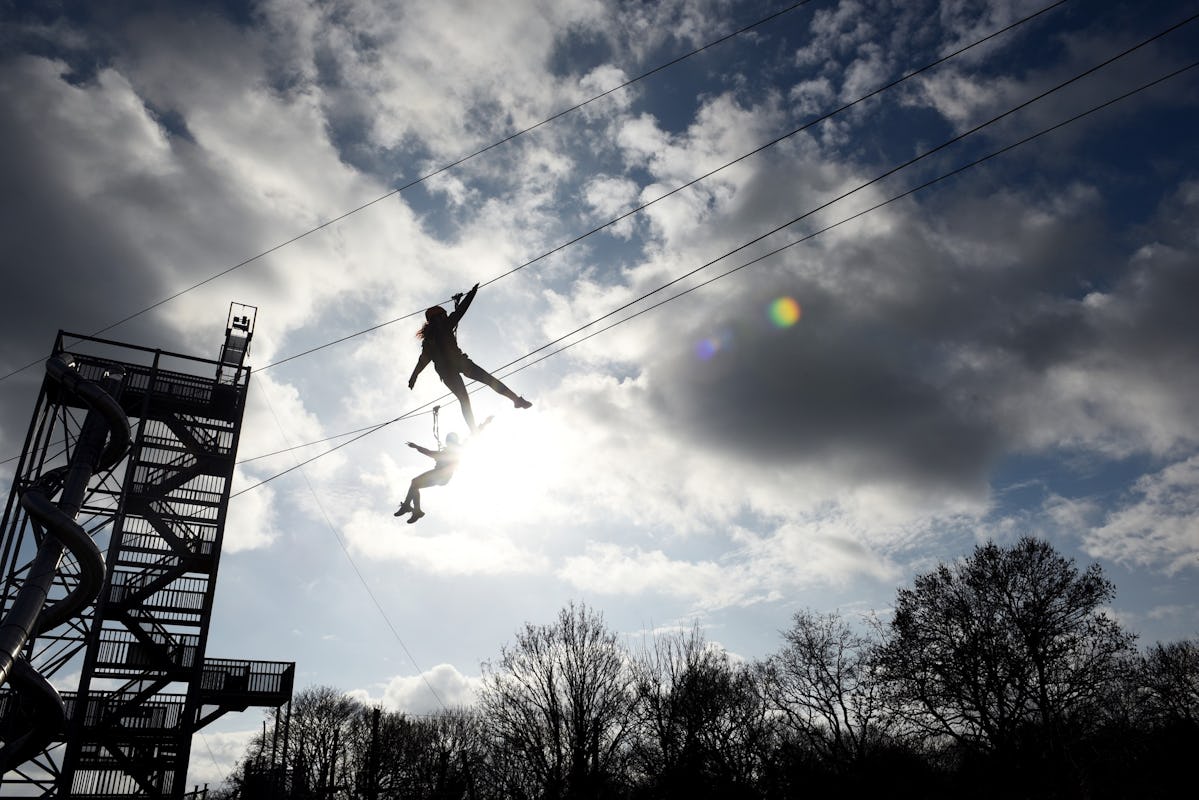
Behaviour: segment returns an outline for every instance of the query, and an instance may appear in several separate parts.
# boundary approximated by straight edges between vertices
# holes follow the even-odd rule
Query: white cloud
[[[366,689],[354,690],[346,694],[369,705],[379,704],[388,710],[415,715],[433,714],[448,709],[472,706],[476,700],[476,693],[481,685],[481,679],[477,676],[466,676],[452,665],[443,663],[435,666],[417,675],[406,676],[402,675],[394,676],[383,685],[381,696],[376,696]]]
[[[866,94],[885,83],[888,76],[889,64],[885,58],[885,53],[882,47],[872,42],[859,47],[858,57],[846,71],[845,80],[843,85],[841,99],[845,101],[851,101]]]
[[[831,82],[825,76],[801,81],[793,85],[789,92],[789,98],[796,103],[796,111],[805,117],[812,117],[824,112],[829,108],[829,103],[833,98],[833,92]]]
[[[1163,606],[1156,606],[1148,610],[1146,616],[1151,619],[1156,620],[1183,619],[1199,619],[1199,607],[1192,605],[1186,605],[1172,604]]]
[[[201,731],[192,737],[188,773],[189,791],[192,785],[202,786],[206,784],[214,790],[226,780],[237,766],[237,761],[246,755],[247,749],[254,736],[261,734],[261,728],[238,731]]]
[[[456,503],[441,492],[445,487],[433,487],[422,493],[422,505],[426,515],[418,524],[408,525],[390,514],[402,498],[402,491],[387,509],[355,509],[342,529],[351,546],[372,559],[396,560],[432,574],[456,576],[538,573],[546,568],[545,558],[522,544],[509,532],[489,530],[477,514],[464,515],[462,500]]]
[[[623,70],[611,64],[603,64],[595,68],[579,79],[578,87],[587,95],[587,99],[605,92],[609,92],[616,87],[628,82],[631,78]],[[635,84],[605,96],[605,100],[587,104],[581,111],[592,118],[602,115],[613,115],[630,109],[637,94],[637,88]]]
[[[271,487],[265,486],[245,493],[231,500],[226,519],[222,549],[226,553],[269,547],[281,534],[277,526],[277,512],[275,506],[275,493]]]
[[[567,558],[558,573],[560,577],[581,590],[606,593],[651,594],[673,595],[693,600],[712,597],[713,593],[726,594],[722,590],[722,570],[716,563],[703,561],[673,560],[660,550],[646,552],[636,548],[626,548],[606,543],[589,543],[583,555]]]
[[[1025,100],[1027,96],[1018,96],[1024,89],[1023,85],[1010,80],[979,77],[973,76],[967,72],[947,68],[917,79],[919,102],[928,105],[952,123],[956,130],[961,131],[982,123],[992,116],[997,108],[1013,105],[1012,98],[1017,102]]]
[[[1083,537],[1084,547],[1090,555],[1129,565],[1155,567],[1171,574],[1199,567],[1199,455],[1173,464],[1157,472],[1140,478],[1135,485],[1135,492],[1140,499],[1112,512],[1102,525],[1089,530]]]
[[[327,434],[320,420],[311,408],[297,386],[278,382],[270,373],[253,376],[249,387],[239,450],[240,458],[248,460],[243,469],[252,471],[255,475],[274,472],[291,466],[310,457],[313,453],[311,448],[292,450],[296,446],[324,438]],[[319,474],[321,470],[339,469],[345,464],[341,456],[333,455],[315,463],[311,470]]]
[[[323,88],[332,121],[339,126],[365,125],[372,145],[399,149],[417,141],[430,147],[437,162],[454,159],[574,102],[573,85],[556,82],[544,70],[556,41],[555,31],[576,27],[585,31],[601,18],[598,7],[588,3],[558,3],[548,6],[474,2],[452,7],[416,5],[385,9],[373,3],[355,2],[321,13],[319,21],[290,29],[282,20],[276,26],[280,33],[295,39],[292,50],[302,70],[311,70],[311,63],[324,61],[328,70]],[[291,12],[286,5],[270,10],[270,18],[285,19]]]
[[[584,198],[598,219],[607,220],[622,215],[635,207],[638,187],[631,179],[600,175],[588,182],[584,189]],[[632,233],[635,220],[631,217],[608,229],[614,235],[628,238]]]

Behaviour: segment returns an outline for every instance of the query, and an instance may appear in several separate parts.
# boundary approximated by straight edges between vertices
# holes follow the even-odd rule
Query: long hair
[[[426,309],[425,315],[426,322],[417,333],[416,336],[423,339],[430,333],[433,327],[446,321],[448,317],[447,312],[440,306],[434,306]]]

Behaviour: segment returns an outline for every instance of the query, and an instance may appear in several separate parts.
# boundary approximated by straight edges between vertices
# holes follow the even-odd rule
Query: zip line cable
[[[506,373],[502,377],[507,377],[543,361],[584,341],[715,281],[858,218],[864,215],[954,176],[1127,98],[1199,66],[1199,61],[1188,65],[1108,100],[1056,124],[974,160],[881,202],[769,252],[634,313],[590,334]],[[435,400],[430,401],[409,412],[375,426],[347,441],[304,461],[301,465],[314,461],[395,422],[414,416],[420,410],[452,395],[448,393]],[[505,369],[571,336],[612,315],[615,311],[606,314],[500,368]],[[286,474],[291,471],[294,467],[271,476],[232,495],[236,497]],[[709,266],[749,245],[743,245],[704,265]],[[659,287],[633,302],[639,302],[665,287]],[[678,282],[679,277],[664,286],[668,286]],[[1006,112],[991,122],[1002,118],[1011,112]],[[697,270],[693,270],[686,275],[694,274]],[[758,241],[768,234],[753,240]],[[1176,28],[1190,19],[1170,29]],[[628,308],[631,303],[620,308]]]
[[[389,420],[368,427],[352,438],[301,462],[285,470],[266,479],[231,494],[230,500],[301,467],[353,443],[396,422],[416,416],[419,411],[453,396],[448,391],[445,395],[425,403],[410,411]]]
[[[785,140],[826,121],[925,72],[1017,27],[1063,4],[1069,0],[1056,1],[1012,23],[877,88],[782,135],[777,137],[738,157],[618,216],[480,284],[485,287],[559,252],[644,210],[657,203]],[[422,308],[275,361],[259,368],[260,372],[424,313]]]
[[[332,521],[306,473],[300,468],[301,474],[326,524],[330,529],[367,594],[410,663],[420,676],[426,687],[445,712],[450,710],[438,692],[429,681],[422,667],[418,664],[397,630],[351,555],[348,548],[339,531]]]
[[[213,751],[203,730],[202,729],[197,731],[200,735],[211,760],[218,773],[224,774],[219,785],[222,785],[227,782],[233,770],[237,767],[236,763],[231,767],[227,769],[223,768],[217,760]]]
[[[376,425],[371,425],[337,434],[321,439],[308,442],[298,445],[242,459],[237,461],[235,465],[240,465],[282,454],[305,447],[324,443],[367,430],[373,429]]]
[[[18,454],[11,456],[0,461],[0,465],[10,463],[19,459],[23,454],[19,452]],[[50,461],[63,455],[67,452],[65,446],[63,449],[46,459]],[[50,446],[57,447],[61,445],[65,445],[65,441],[60,441]]]
[[[121,325],[240,268],[246,266],[404,191],[579,109],[655,74],[810,3],[813,0],[799,0],[791,5],[638,75],[573,106],[560,111],[538,122],[424,175],[305,231],[147,306],[90,334],[96,336]],[[40,363],[43,359],[37,359],[0,377],[1,382]]]

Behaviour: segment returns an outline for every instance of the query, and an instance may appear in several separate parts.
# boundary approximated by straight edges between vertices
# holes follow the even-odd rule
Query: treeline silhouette
[[[287,710],[268,720],[228,781],[210,796],[251,800],[334,798],[358,800],[666,800],[671,798],[745,800],[823,796],[941,798],[1090,798],[1173,797],[1190,782],[1190,761],[1199,750],[1199,641],[1187,640],[1136,650],[1134,636],[1103,610],[1116,591],[1097,564],[1081,570],[1043,541],[1027,537],[1008,547],[987,543],[962,560],[938,566],[897,593],[893,614],[885,620],[801,611],[795,614],[778,652],[759,662],[741,662],[706,640],[699,627],[657,635],[634,649],[624,646],[594,609],[572,603],[547,625],[526,624],[494,661],[485,663],[477,703],[420,718],[367,705],[325,685],[301,690]]]

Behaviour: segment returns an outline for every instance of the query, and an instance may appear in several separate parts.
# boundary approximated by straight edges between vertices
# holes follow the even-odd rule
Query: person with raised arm
[[[442,381],[458,400],[464,417],[471,431],[476,431],[475,420],[463,377],[479,381],[511,400],[518,409],[530,408],[532,404],[475,363],[460,348],[456,339],[457,327],[463,315],[472,302],[479,287],[477,283],[464,295],[458,294],[453,295],[454,311],[449,313],[439,305],[428,308],[425,313],[426,323],[417,334],[422,340],[421,352],[408,383],[409,389],[413,388],[420,373],[431,362]]]

